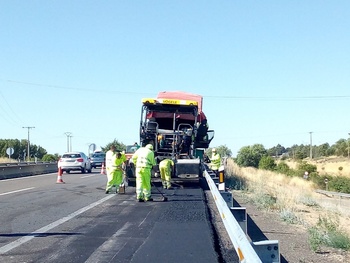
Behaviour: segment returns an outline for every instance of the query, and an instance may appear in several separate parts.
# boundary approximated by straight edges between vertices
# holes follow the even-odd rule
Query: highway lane
[[[126,194],[104,194],[106,180],[105,176],[100,174],[98,170],[94,170],[92,174],[83,174],[77,173],[63,174],[64,184],[56,183],[57,174],[50,174],[0,181],[0,208],[1,212],[0,237],[0,262],[75,262],[136,262],[222,262],[211,225],[205,201],[203,190],[197,187],[169,190],[165,190],[169,202],[161,202],[161,196],[156,189],[152,189],[155,202],[139,203],[135,201],[135,188],[128,186]]]

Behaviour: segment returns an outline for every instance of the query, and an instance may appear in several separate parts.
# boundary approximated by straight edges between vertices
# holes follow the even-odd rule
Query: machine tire
[[[132,187],[136,187],[136,180],[134,181],[133,179],[132,182],[129,178],[128,181],[128,186]]]

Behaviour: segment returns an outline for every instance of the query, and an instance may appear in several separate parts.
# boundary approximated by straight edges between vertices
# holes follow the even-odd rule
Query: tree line
[[[0,157],[4,158],[8,157],[6,150],[9,148],[13,148],[13,154],[9,157],[11,157],[11,159],[19,160],[23,160],[27,158],[28,144],[28,140],[22,139],[24,140],[12,139],[0,139]],[[33,160],[36,158],[41,161],[46,154],[47,156],[47,152],[46,149],[40,146],[34,144],[30,144],[30,159]]]

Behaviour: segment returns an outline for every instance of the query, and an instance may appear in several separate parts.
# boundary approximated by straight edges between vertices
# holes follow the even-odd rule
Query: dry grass
[[[325,174],[337,176],[339,175],[343,176],[350,177],[350,162],[349,158],[332,156],[332,157],[323,158],[315,160],[312,160],[306,159],[308,163],[315,165],[316,165],[318,171],[320,175],[325,175]],[[284,162],[286,162],[290,168],[294,169],[296,168],[298,163],[294,161],[290,160],[288,160]],[[338,169],[341,167],[343,169]]]
[[[6,158],[0,157],[0,163],[11,163],[16,162],[17,164],[17,160]]]
[[[320,217],[326,217],[339,222],[339,228],[343,230],[350,235],[350,213],[348,208],[350,207],[350,200],[341,199],[334,199],[315,193],[315,187],[313,183],[297,177],[290,177],[280,174],[268,171],[260,170],[253,168],[240,168],[232,160],[228,160],[226,171],[228,176],[233,175],[243,182],[246,195],[252,200],[263,202],[262,196],[268,196],[274,199],[274,204],[267,207],[279,213],[286,215],[293,215],[295,221],[302,225],[303,227],[308,228],[316,225]]]

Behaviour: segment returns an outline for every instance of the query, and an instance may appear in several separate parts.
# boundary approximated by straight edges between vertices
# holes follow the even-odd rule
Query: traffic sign
[[[11,147],[7,148],[6,150],[7,156],[8,154],[10,159],[10,156],[14,153],[14,149]]]

